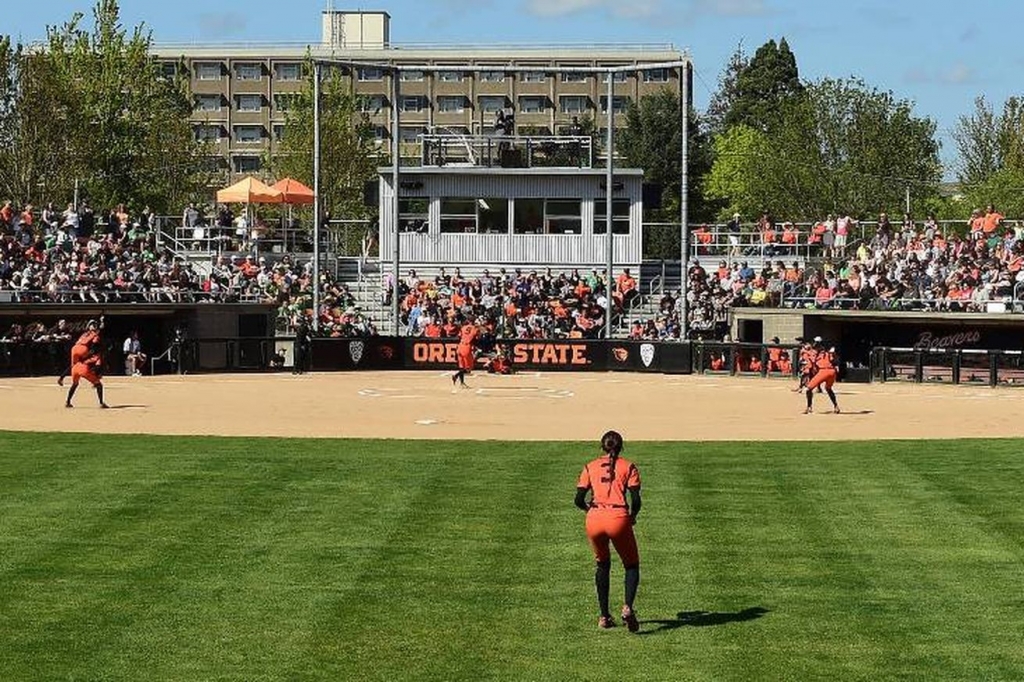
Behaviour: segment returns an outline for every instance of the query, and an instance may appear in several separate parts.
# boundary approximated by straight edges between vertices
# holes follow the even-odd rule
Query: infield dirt
[[[64,408],[65,391],[50,378],[0,380],[0,430],[250,436],[537,440],[592,440],[611,427],[633,440],[820,440],[1017,437],[1024,431],[1024,397],[1014,389],[897,384],[838,384],[837,391],[843,414],[832,415],[826,395],[815,396],[815,415],[803,415],[804,400],[789,381],[746,378],[620,374],[527,373],[510,376],[475,375],[469,379],[470,388],[453,393],[447,372],[358,372],[294,376],[286,374],[108,377],[104,381],[111,410],[99,410],[94,393],[86,383],[79,389],[73,410]]]

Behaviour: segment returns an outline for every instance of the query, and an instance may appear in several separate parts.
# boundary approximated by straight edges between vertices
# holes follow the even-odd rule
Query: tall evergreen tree
[[[772,39],[760,47],[736,77],[734,98],[724,118],[725,128],[737,125],[745,125],[755,129],[767,131],[778,123],[781,109],[785,103],[801,97],[804,91],[800,78],[795,56],[784,37],[778,44]]]

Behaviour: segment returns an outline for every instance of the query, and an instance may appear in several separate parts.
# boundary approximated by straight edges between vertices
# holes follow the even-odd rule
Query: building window
[[[559,109],[561,113],[568,114],[581,114],[586,112],[589,107],[589,98],[586,96],[572,95],[574,96],[561,96],[559,102]]]
[[[237,99],[237,110],[241,112],[260,112],[262,108],[262,95],[255,94],[248,94],[246,95],[239,95]]]
[[[612,101],[613,113],[618,114],[624,113],[628,110],[630,99],[628,96],[624,96],[614,95]],[[602,112],[607,113],[607,96],[602,96],[600,99],[601,108]]]
[[[377,81],[383,81],[383,70],[378,67],[361,67],[357,69],[357,79],[362,82]]]
[[[616,83],[623,83],[627,82],[629,76],[629,72],[615,72],[613,82]],[[607,84],[608,80],[608,73],[603,73],[601,77],[601,82]]]
[[[406,82],[419,82],[424,80],[424,71],[400,71],[400,80]]]
[[[221,140],[222,130],[221,126],[215,125],[199,125],[194,128],[195,134],[195,140],[203,142],[215,142]]]
[[[650,69],[644,71],[644,81],[650,83],[664,83],[669,81],[669,70],[665,68],[660,68],[658,69]]]
[[[389,138],[388,130],[385,126],[381,125],[375,125],[372,129],[373,136],[374,142],[379,144],[383,142]]]
[[[263,137],[263,130],[262,126],[256,125],[240,125],[234,127],[234,135],[236,142],[244,144],[251,144],[261,142]]]
[[[239,173],[247,173],[258,172],[261,167],[261,160],[259,156],[235,156],[233,159],[233,164],[234,172]]]
[[[582,234],[582,213],[581,209],[582,201],[578,199],[547,199],[545,209],[545,226],[547,234]]]
[[[562,83],[584,83],[587,79],[587,74],[582,72],[564,72],[560,74]]]
[[[547,73],[538,71],[528,71],[520,73],[520,81],[524,83],[543,83],[547,81],[548,75]]]
[[[217,112],[221,111],[222,105],[222,96],[214,94],[216,95],[200,95],[196,96],[196,110],[206,112]]]
[[[177,73],[177,63],[170,61],[160,62],[160,71],[161,77],[168,79],[172,79],[176,77]]]
[[[466,98],[462,95],[443,95],[437,97],[437,108],[439,112],[448,113],[463,113],[465,109]]]
[[[470,198],[441,198],[440,203],[440,232],[445,233],[473,233],[477,231],[477,200]]]
[[[418,95],[411,96],[403,96],[401,99],[401,103],[400,110],[404,112],[421,112],[426,106],[426,98]]]
[[[514,202],[514,220],[513,231],[517,234],[542,234],[544,230],[544,199],[516,198]]]
[[[274,95],[274,106],[276,110],[284,112],[294,108],[296,102],[299,96],[298,93],[283,93]]]
[[[399,198],[399,231],[406,232],[426,233],[429,228],[429,200],[426,198],[417,198],[403,199]]]
[[[218,62],[196,62],[194,67],[197,80],[204,81],[213,81],[222,79],[222,65]]]
[[[285,133],[285,126],[281,124],[276,124],[272,126],[273,141],[279,142],[283,141]]]
[[[437,80],[444,82],[462,82],[464,79],[464,73],[460,71],[441,71],[437,73]]]
[[[479,82],[496,83],[504,82],[505,78],[505,73],[502,71],[487,70],[489,71],[481,71],[479,74]]]
[[[301,64],[292,62],[287,63],[278,63],[274,65],[275,75],[276,79],[280,81],[300,81],[302,70]]]
[[[414,143],[418,141],[423,134],[425,134],[425,129],[421,126],[401,126],[400,131],[400,141],[404,143]]]
[[[547,107],[547,97],[543,96],[521,96],[519,99],[519,112],[526,114],[544,113]]]
[[[235,65],[235,76],[237,80],[244,81],[256,81],[261,79],[263,75],[262,65],[259,63],[239,63]]]
[[[365,95],[359,97],[359,108],[361,112],[373,114],[377,114],[387,106],[387,101],[384,95],[378,94],[374,95]]]
[[[629,234],[629,225],[630,203],[630,199],[617,199],[613,198],[612,203],[613,234]],[[606,200],[602,199],[597,199],[594,205],[594,234],[606,234],[606,219]]]
[[[484,113],[492,113],[492,114],[505,108],[507,103],[507,98],[502,95],[497,96],[480,96],[479,99],[480,110]]]

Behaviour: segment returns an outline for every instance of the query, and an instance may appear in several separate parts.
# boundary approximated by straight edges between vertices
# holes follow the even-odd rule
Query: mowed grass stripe
[[[0,668],[9,679],[351,679],[425,680],[552,679],[1014,679],[1024,677],[1024,657],[1016,643],[1020,608],[1024,481],[1019,442],[768,444],[627,443],[644,474],[646,507],[638,527],[644,571],[639,605],[645,636],[597,630],[590,554],[571,498],[576,477],[594,444],[210,439],[2,434],[0,552],[8,561],[0,594]],[[55,447],[74,443],[85,458],[42,470],[27,460],[60,462]],[[621,602],[622,570],[613,567],[613,608]],[[677,612],[712,611],[710,618],[681,621]],[[755,606],[768,611],[756,619],[742,616]]]

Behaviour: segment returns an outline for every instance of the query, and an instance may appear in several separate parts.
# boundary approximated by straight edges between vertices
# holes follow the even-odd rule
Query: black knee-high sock
[[[806,392],[806,401],[808,410],[812,408],[813,398],[813,389],[808,389]]]
[[[96,384],[95,388],[100,404],[103,405],[104,403],[104,399],[103,384]]]
[[[632,610],[640,580],[640,576],[639,565],[625,569],[625,604]]]
[[[66,403],[70,405],[72,401],[74,395],[77,389],[77,384],[72,384],[69,389],[68,394],[66,399]]]
[[[826,387],[826,391],[828,396],[831,401],[834,408],[838,409],[838,405],[836,395],[831,387]]]
[[[611,563],[610,560],[603,562],[597,562],[595,572],[595,583],[601,616],[609,616],[610,567]]]
[[[466,371],[464,370],[459,370],[458,377],[459,377],[459,381],[461,385],[465,386],[465,379]]]

